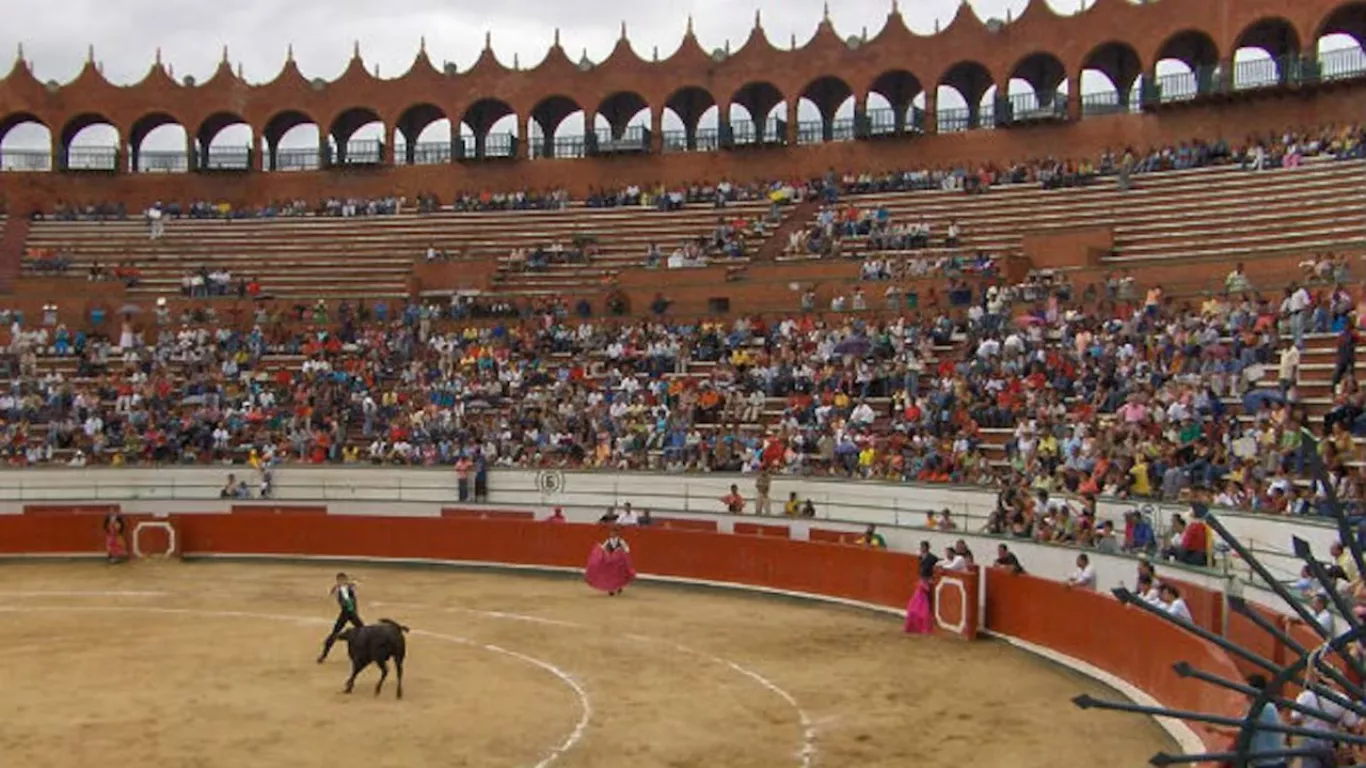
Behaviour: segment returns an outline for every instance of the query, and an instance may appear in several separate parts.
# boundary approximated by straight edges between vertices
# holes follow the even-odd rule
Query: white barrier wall
[[[792,521],[793,537],[804,538],[809,527],[856,529],[867,523],[878,524],[892,548],[913,550],[920,540],[929,540],[938,552],[958,538],[966,538],[981,564],[994,560],[997,544],[1004,540],[1033,574],[1061,579],[1073,570],[1077,550],[978,535],[996,501],[994,490],[958,486],[902,484],[774,477],[771,494],[774,511],[779,514],[790,492],[814,501],[817,519]],[[560,505],[572,520],[594,520],[607,508],[628,502],[657,514],[715,517],[726,531],[735,517],[725,514],[720,499],[733,483],[749,501],[746,517],[754,512],[754,476],[500,470],[490,473],[490,505],[541,510]],[[19,513],[26,503],[93,501],[120,502],[128,512],[183,513],[223,511],[219,492],[231,472],[255,485],[259,478],[250,469],[226,467],[43,469],[0,472],[0,513]],[[275,501],[324,503],[336,514],[439,514],[441,506],[458,505],[455,474],[449,470],[368,466],[288,467],[273,471]],[[1279,578],[1294,578],[1299,567],[1289,555],[1293,536],[1305,538],[1322,557],[1337,536],[1336,529],[1318,518],[1294,518],[1221,511],[1218,518],[1245,544],[1254,549]],[[1135,567],[1132,557],[1091,554],[1102,589],[1134,582]],[[948,508],[960,525],[954,533],[926,530],[926,512]],[[1123,514],[1136,503],[1103,499],[1098,512],[1123,531]],[[1182,568],[1181,579],[1222,587],[1225,576]],[[1184,507],[1158,507],[1157,516],[1164,520],[1172,512],[1188,512]],[[1252,588],[1247,597],[1274,605],[1276,600]],[[1234,559],[1226,567],[1231,574],[1245,576],[1247,571]]]

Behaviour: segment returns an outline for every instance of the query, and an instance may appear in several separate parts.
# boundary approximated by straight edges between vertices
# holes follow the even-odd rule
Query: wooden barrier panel
[[[506,510],[475,508],[443,508],[440,515],[444,518],[487,519],[522,520],[535,520],[535,513],[528,510]]]
[[[734,533],[744,535],[770,536],[780,538],[790,538],[790,528],[785,525],[737,522],[733,526]]]
[[[326,506],[306,505],[280,505],[268,504],[233,504],[230,510],[231,514],[246,515],[299,515],[326,516],[328,511]]]
[[[717,531],[717,521],[708,519],[695,519],[662,517],[654,519],[654,526],[660,529],[715,532]]]
[[[842,544],[851,545],[856,544],[861,534],[855,532],[815,528],[811,528],[808,533],[809,541],[816,542]]]
[[[28,515],[98,515],[103,516],[121,512],[121,505],[117,504],[25,504],[21,513]]]

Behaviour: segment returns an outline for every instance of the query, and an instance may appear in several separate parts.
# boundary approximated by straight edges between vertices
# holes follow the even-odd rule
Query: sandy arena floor
[[[394,701],[392,674],[381,699],[372,696],[377,670],[363,672],[351,697],[339,692],[348,672],[344,645],[322,667],[313,662],[335,612],[326,594],[336,567],[304,565],[139,563],[123,566],[65,563],[0,565],[0,754],[7,765],[59,768],[116,765],[237,768],[246,764],[300,768],[346,766],[521,768],[772,768],[818,766],[1009,766],[1016,768],[1143,764],[1154,751],[1172,746],[1156,724],[1140,717],[1077,711],[1068,700],[1082,691],[1113,695],[1090,681],[1005,645],[905,637],[895,619],[820,604],[639,584],[610,599],[571,579],[490,572],[357,567],[363,618],[393,617],[411,627],[404,701]]]

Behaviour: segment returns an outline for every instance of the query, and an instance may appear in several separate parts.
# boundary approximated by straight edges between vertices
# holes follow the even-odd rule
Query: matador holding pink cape
[[[590,554],[585,573],[585,579],[590,586],[611,596],[619,595],[625,587],[634,580],[636,574],[631,561],[629,545],[620,537],[620,526],[613,526],[611,533],[607,539],[594,546]]]
[[[929,542],[921,541],[918,559],[918,582],[914,593],[908,604],[904,629],[907,634],[932,634],[934,630],[933,599],[932,585],[934,580],[938,558],[932,553]]]

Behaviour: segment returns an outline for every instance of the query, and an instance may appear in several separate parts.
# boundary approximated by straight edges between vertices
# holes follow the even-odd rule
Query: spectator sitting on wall
[[[802,504],[796,492],[790,492],[789,499],[785,502],[784,509],[784,515],[788,517],[795,517],[801,515],[802,508]]]
[[[881,534],[877,532],[874,524],[869,524],[864,533],[855,542],[860,546],[875,549],[886,549],[886,543],[884,538]]]
[[[1193,619],[1188,607],[1177,587],[1165,583],[1160,587],[1161,599],[1166,611],[1173,616],[1193,623]]]
[[[1066,580],[1066,586],[1095,591],[1096,587],[1096,575],[1095,570],[1086,554],[1079,554],[1076,559],[1076,569]]]
[[[814,518],[816,514],[814,503],[811,499],[807,499],[803,504],[801,514],[802,517],[810,518]]]
[[[614,524],[619,520],[619,516],[614,507],[609,507],[599,519],[598,522],[605,524]]]
[[[639,512],[636,523],[638,527],[646,527],[654,525],[654,520],[651,515],[650,511],[647,507]]]
[[[1015,554],[1009,550],[1006,544],[1003,543],[998,545],[998,555],[994,563],[994,567],[1005,569],[1016,575],[1025,573],[1023,567]]]
[[[1331,638],[1335,636],[1335,616],[1329,609],[1329,601],[1327,595],[1319,591],[1311,598],[1310,605],[1315,621],[1321,629],[1325,636]]]
[[[963,572],[968,570],[969,566],[967,558],[962,554],[956,551],[954,547],[950,546],[945,548],[942,569],[946,571]]]
[[[622,512],[617,517],[616,523],[620,525],[637,525],[639,522],[639,518],[636,512],[634,511],[630,502],[624,503]]]
[[[1165,609],[1165,605],[1162,600],[1161,592],[1154,579],[1151,575],[1143,574],[1138,578],[1135,590],[1136,596],[1144,602],[1152,606]]]

